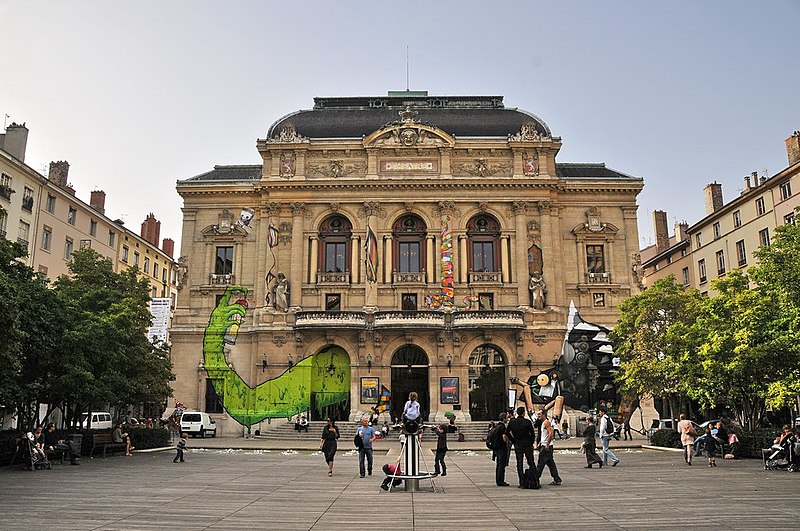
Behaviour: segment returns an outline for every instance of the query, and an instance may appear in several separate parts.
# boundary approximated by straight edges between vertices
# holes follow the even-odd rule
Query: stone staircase
[[[262,440],[289,442],[319,440],[326,421],[310,421],[308,433],[295,431],[293,422],[276,422],[269,425],[262,424],[262,429],[256,438]],[[465,441],[473,442],[485,440],[488,429],[488,421],[477,421],[475,422],[457,422],[458,433],[448,433],[448,440],[457,441],[459,433],[463,433]],[[340,431],[340,441],[351,441],[360,425],[353,422],[346,421],[337,423]],[[390,430],[388,438],[397,438],[400,432],[396,430]]]

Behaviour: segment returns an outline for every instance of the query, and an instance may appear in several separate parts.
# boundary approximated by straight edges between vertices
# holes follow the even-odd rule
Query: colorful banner
[[[368,225],[367,230],[367,235],[365,247],[366,274],[368,282],[377,282],[377,269],[378,265],[377,248],[377,238],[372,230]]]

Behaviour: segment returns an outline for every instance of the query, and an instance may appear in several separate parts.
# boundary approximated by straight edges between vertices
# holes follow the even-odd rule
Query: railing
[[[231,285],[234,281],[234,274],[210,274],[210,285]]]
[[[588,272],[587,275],[587,283],[602,284],[606,284],[610,283],[610,276],[608,272],[600,272],[596,273]]]
[[[26,250],[28,249],[29,241],[21,238],[17,238],[17,243],[21,244]]]
[[[15,192],[11,187],[4,185],[0,187],[0,197],[10,201],[11,199],[11,194]]]
[[[295,328],[329,328],[333,327],[346,328],[366,328],[366,316],[364,312],[352,312],[344,311],[334,312],[312,311],[297,312],[295,316]]]
[[[34,201],[33,197],[25,197],[22,199],[22,203],[21,208],[29,212],[32,212]]]
[[[492,311],[464,311],[453,313],[453,328],[481,327],[498,328],[525,328],[525,325],[522,311],[512,310],[496,310]]]
[[[437,311],[418,310],[416,311],[381,311],[375,313],[374,324],[375,328],[445,328],[445,314]]]
[[[414,284],[425,283],[425,272],[424,271],[420,272],[393,272],[393,284]]]
[[[5,230],[0,230],[0,238],[5,238],[7,233],[6,232]]]
[[[469,271],[469,283],[501,283],[501,272],[497,271],[493,272],[477,271]]]
[[[324,272],[326,273],[319,272],[317,275],[317,284],[350,284],[350,276],[349,272]]]

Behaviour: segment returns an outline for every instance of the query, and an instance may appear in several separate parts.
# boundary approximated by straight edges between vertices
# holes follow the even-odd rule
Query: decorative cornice
[[[367,165],[363,163],[345,164],[339,159],[329,161],[328,165],[311,163],[307,164],[307,171],[308,175],[321,175],[332,178],[344,177],[353,174],[366,174]]]
[[[299,202],[291,202],[290,205],[291,211],[293,216],[300,216],[304,215],[307,211],[305,203]]]

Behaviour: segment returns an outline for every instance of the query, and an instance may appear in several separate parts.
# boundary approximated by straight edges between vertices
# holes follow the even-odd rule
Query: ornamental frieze
[[[347,176],[353,174],[366,174],[367,165],[364,163],[347,164],[340,160],[332,160],[327,164],[308,163],[307,170],[308,175],[322,175],[331,178],[338,178]]]
[[[473,176],[484,177],[502,173],[511,175],[512,166],[509,162],[491,163],[484,158],[477,158],[471,163],[467,163],[455,164],[453,174],[459,173],[463,174],[465,173]]]

